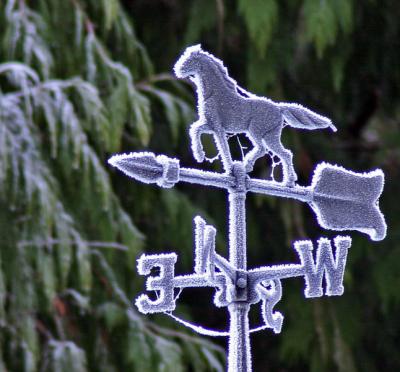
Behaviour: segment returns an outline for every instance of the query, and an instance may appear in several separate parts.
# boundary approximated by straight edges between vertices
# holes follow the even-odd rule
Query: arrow
[[[386,236],[387,227],[384,217],[379,208],[379,198],[383,190],[384,180],[384,173],[379,169],[366,173],[358,173],[347,170],[342,167],[324,163],[318,165],[315,171],[312,182],[311,187],[313,191],[313,200],[310,204],[316,215],[320,226],[326,228],[334,230],[357,230],[370,236],[371,239],[376,241],[381,240]]]
[[[179,160],[167,157],[163,155],[155,156],[155,154],[151,152],[135,152],[137,153],[123,154],[118,154],[111,157],[108,161],[108,163],[117,168],[127,175],[141,182],[149,184],[155,183],[161,187],[172,187],[179,179]]]
[[[337,166],[326,163],[320,163],[314,173],[311,186],[307,187],[299,186],[291,187],[267,180],[247,178],[246,187],[247,192],[253,192],[276,196],[296,199],[308,203],[315,213],[320,226],[326,229],[335,230],[356,230],[369,235],[372,240],[382,240],[386,235],[387,226],[379,207],[379,198],[383,190],[384,178],[383,172],[379,169],[366,173],[356,173]],[[114,155],[108,162],[129,176],[141,182],[148,183],[154,183],[162,187],[173,187],[178,181],[227,189],[234,189],[237,183],[235,177],[231,175],[180,167],[179,160],[162,155],[157,156],[150,152],[137,152],[135,153]]]

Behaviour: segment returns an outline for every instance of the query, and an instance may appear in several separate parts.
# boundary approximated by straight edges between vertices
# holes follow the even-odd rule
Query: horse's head
[[[235,81],[229,78],[227,69],[224,67],[223,62],[211,54],[203,50],[202,49],[200,44],[198,44],[187,48],[180,58],[179,58],[174,67],[175,75],[179,78],[188,78],[197,85],[199,84],[199,78],[205,77],[209,80],[212,80],[216,78],[222,78],[223,82],[227,85],[228,89],[235,89],[236,85]]]
[[[189,77],[194,76],[200,72],[201,68],[202,61],[206,53],[201,49],[201,45],[199,44],[187,48],[183,54],[175,64],[174,69],[175,75],[179,78],[185,78]]]

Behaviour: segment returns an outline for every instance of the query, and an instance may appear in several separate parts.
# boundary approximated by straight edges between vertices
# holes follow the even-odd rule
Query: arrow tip
[[[118,154],[114,155],[110,158],[109,158],[107,162],[112,166],[115,167],[119,168],[118,164],[118,160],[123,156],[121,154]],[[126,156],[128,154],[122,154]]]
[[[118,154],[111,157],[108,161],[109,164],[117,168],[130,177],[147,184],[156,183],[161,187],[171,187],[179,180],[179,161],[176,159],[169,158],[163,155],[155,156],[155,154],[151,152],[133,152],[135,153],[123,154]]]
[[[148,152],[134,152],[136,153],[121,154],[117,154],[111,157],[108,161],[109,164],[115,167],[127,175],[139,181],[146,183],[156,183],[161,176],[162,178],[163,170],[162,164],[159,163],[154,153]]]

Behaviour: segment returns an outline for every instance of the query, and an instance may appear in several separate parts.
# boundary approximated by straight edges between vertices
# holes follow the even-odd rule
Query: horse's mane
[[[187,48],[183,54],[174,66],[175,74],[179,77],[180,73],[180,69],[183,64],[187,61],[193,58],[198,58],[210,68],[214,71],[215,74],[221,78],[227,89],[231,90],[244,97],[248,98],[254,96],[242,88],[238,86],[237,82],[229,76],[227,68],[224,65],[222,61],[211,54],[203,50],[202,49],[200,44],[198,44]]]
[[[222,61],[210,54],[200,49],[199,54],[206,58],[202,61],[207,61],[208,65],[222,78],[228,88],[228,89],[235,90],[237,89],[237,84],[235,80],[234,80],[229,76],[227,68],[224,66]]]
[[[246,98],[253,97],[254,95],[244,89],[240,87],[234,79],[230,77],[227,68],[223,64],[223,62],[214,56],[200,49],[199,54],[207,57],[207,62],[213,69],[223,80],[226,84],[227,88]]]

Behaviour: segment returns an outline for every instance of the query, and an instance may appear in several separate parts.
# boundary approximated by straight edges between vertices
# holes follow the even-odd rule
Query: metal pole
[[[251,363],[248,314],[250,306],[247,301],[247,277],[238,275],[234,282],[233,297],[233,301],[228,307],[230,315],[230,334],[228,364],[228,372],[251,372]],[[234,163],[232,170],[236,178],[236,183],[235,188],[229,189],[229,261],[235,268],[244,272],[247,268],[246,239],[246,212],[245,208],[246,192],[246,187],[245,182],[247,176],[242,163]]]

